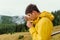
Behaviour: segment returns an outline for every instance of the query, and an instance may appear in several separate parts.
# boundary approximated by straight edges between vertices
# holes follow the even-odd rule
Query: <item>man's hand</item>
[[[29,28],[33,26],[32,21],[29,17],[30,16],[26,16],[24,17],[27,22],[27,24],[26,24],[28,28]]]
[[[30,17],[26,15],[24,18],[26,21],[32,21],[32,19]]]
[[[32,27],[34,25],[29,21],[27,21],[27,24],[26,24],[28,28]]]

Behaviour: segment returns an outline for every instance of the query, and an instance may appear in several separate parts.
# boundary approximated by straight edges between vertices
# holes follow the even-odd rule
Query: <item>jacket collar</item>
[[[39,20],[40,19],[41,19],[40,15],[39,15],[36,20],[33,21],[33,24],[36,24]]]

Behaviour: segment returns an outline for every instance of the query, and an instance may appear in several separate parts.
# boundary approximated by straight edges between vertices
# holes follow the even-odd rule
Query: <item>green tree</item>
[[[8,16],[2,16],[1,19],[2,19],[2,23],[6,23],[4,24],[8,23],[6,24],[14,23],[12,21],[12,17]]]
[[[51,13],[55,16],[53,17],[55,17],[53,21],[54,26],[59,25],[60,25],[60,10],[56,11]]]

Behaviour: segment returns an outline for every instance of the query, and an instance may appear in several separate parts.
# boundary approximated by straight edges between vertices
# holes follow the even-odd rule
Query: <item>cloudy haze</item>
[[[59,10],[60,8],[60,0],[0,0],[0,15],[4,15],[13,16],[19,16],[24,15],[25,11],[25,9],[27,6],[28,5],[32,3],[32,4],[36,4],[38,7],[40,11],[44,11],[44,10],[52,12],[51,11]]]

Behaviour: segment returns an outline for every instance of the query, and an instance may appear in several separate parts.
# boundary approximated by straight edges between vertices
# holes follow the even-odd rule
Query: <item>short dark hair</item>
[[[32,11],[35,11],[40,12],[35,4],[31,4],[29,5],[28,5],[26,9],[25,14],[32,13]]]

